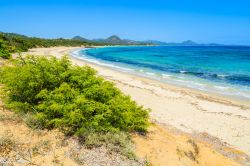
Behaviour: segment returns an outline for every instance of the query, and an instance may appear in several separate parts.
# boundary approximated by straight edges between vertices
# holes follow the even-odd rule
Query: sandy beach
[[[219,140],[219,142],[236,149],[242,151],[250,156],[250,102],[246,101],[241,101],[216,95],[181,87],[170,85],[149,79],[140,77],[130,74],[117,71],[111,69],[86,62],[70,56],[70,58],[75,65],[89,65],[98,71],[98,74],[115,83],[118,88],[126,94],[130,95],[137,103],[151,109],[150,115],[152,120],[168,127],[188,133],[196,137],[200,137],[202,139],[210,139]],[[35,55],[52,55],[58,58],[64,55],[67,55],[74,50],[80,48],[72,47],[58,47],[54,48],[38,48],[32,49],[27,53]]]

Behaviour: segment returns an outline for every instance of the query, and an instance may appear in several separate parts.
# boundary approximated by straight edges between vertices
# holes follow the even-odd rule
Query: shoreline
[[[149,72],[151,73],[148,76],[146,71],[146,73],[141,73],[138,69],[130,68],[126,66],[120,66],[111,62],[107,62],[97,59],[93,58],[89,58],[87,54],[83,56],[78,56],[79,52],[79,51],[84,50],[97,48],[108,47],[113,47],[111,46],[100,46],[102,47],[97,47],[85,48],[77,49],[70,52],[70,56],[71,56],[79,60],[84,61],[88,63],[113,70],[137,77],[146,79],[165,85],[171,86],[175,88],[178,87],[179,89],[190,90],[194,92],[199,94],[200,93],[211,95],[224,100],[233,100],[238,103],[245,105],[249,105],[247,106],[250,107],[249,97],[237,95],[239,94],[233,94],[236,93],[239,87],[230,87],[233,88],[238,88],[233,90],[236,92],[228,92],[224,90],[218,89],[219,90],[213,89],[216,87],[216,88],[224,85],[221,85],[213,84],[213,88],[211,90],[209,87],[204,89],[204,87],[194,87],[196,86],[191,84],[193,83],[189,83],[190,79],[186,80],[187,82],[185,84],[179,82],[174,79],[162,79],[163,76],[159,77],[158,74]],[[213,82],[208,82],[203,85],[208,85],[212,83]],[[199,80],[195,81],[194,82],[199,83]],[[224,87],[228,88],[229,84]],[[115,47],[119,47],[117,46],[112,46]]]
[[[149,79],[114,70],[109,68],[90,63],[70,56],[72,63],[78,65],[88,65],[98,71],[98,75],[102,76],[108,80],[114,82],[118,88],[126,94],[130,95],[133,100],[147,108],[153,109],[149,116],[158,123],[168,126],[172,126],[177,129],[191,134],[198,133],[202,133],[210,135],[219,139],[231,147],[242,151],[249,155],[250,155],[250,128],[249,130],[250,122],[250,104],[247,102],[238,101],[234,99],[222,97],[204,92],[166,84],[158,81]],[[53,55],[59,58],[63,55],[71,52],[76,49],[81,49],[78,47],[59,47],[55,48],[38,48],[30,50],[29,54],[40,55]]]
[[[158,80],[156,79],[141,75],[120,70],[115,70],[117,69],[107,66],[98,64],[79,57],[73,55],[73,52],[85,49],[89,49],[105,47],[112,47],[110,46],[99,46],[101,47],[96,46],[96,47],[87,48],[83,48],[73,49],[73,50],[69,52],[70,57],[71,57],[78,60],[86,62],[88,64],[90,64],[102,68],[102,67],[107,69],[116,71],[117,72],[123,73],[123,74],[131,76],[146,82],[152,82],[159,85],[163,88],[167,89],[171,88],[173,90],[177,90],[177,88],[180,92],[187,91],[188,91],[196,95],[197,97],[201,95],[206,95],[214,100],[214,101],[221,102],[221,101],[226,104],[229,104],[229,102],[233,105],[237,106],[241,106],[244,109],[250,109],[250,102],[249,102],[245,99],[240,99],[236,97],[230,96],[212,92],[202,90],[184,86],[180,85],[176,85]],[[119,47],[117,46],[112,46],[115,47]]]

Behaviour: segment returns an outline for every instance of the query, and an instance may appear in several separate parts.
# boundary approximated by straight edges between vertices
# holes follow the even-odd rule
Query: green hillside
[[[64,46],[78,46],[95,45],[95,43],[71,39],[65,39],[61,38],[55,39],[46,39],[34,37],[28,37],[26,36],[13,33],[4,33],[0,32],[0,57],[8,59],[11,55],[11,53],[18,52],[24,52],[29,50],[27,49],[38,47],[45,47]]]

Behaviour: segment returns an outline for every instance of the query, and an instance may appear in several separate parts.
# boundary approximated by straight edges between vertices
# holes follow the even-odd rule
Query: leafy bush
[[[2,41],[0,37],[0,59],[1,57],[5,59],[9,59],[11,55],[10,54],[8,50],[9,49],[5,42],[3,40]]]
[[[148,118],[148,111],[139,106],[127,96],[125,95],[111,83],[96,75],[96,72],[91,68],[87,66],[81,67],[72,65],[69,60],[65,57],[59,60],[53,57],[48,58],[42,57],[27,56],[26,58],[19,58],[14,61],[13,65],[3,67],[0,71],[1,76],[0,80],[5,86],[8,98],[9,106],[20,112],[27,113],[32,115],[31,123],[41,128],[59,128],[67,134],[73,135],[77,135],[87,141],[89,137],[89,133],[102,133],[131,132],[136,131],[141,132],[145,132],[149,124]]]
[[[0,49],[0,57],[1,57],[5,59],[9,59],[11,56],[11,54],[5,50],[4,49]]]

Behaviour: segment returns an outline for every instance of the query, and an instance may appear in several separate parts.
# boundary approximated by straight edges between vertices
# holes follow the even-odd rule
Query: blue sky
[[[87,38],[103,38],[115,34],[123,38],[127,38],[137,40],[142,40],[153,39],[170,42],[177,42],[190,39],[198,42],[205,43],[214,42],[228,44],[246,44],[250,45],[250,1],[246,0],[152,0],[0,0],[0,31],[7,32],[14,32],[32,36],[51,38],[61,37],[70,38],[76,35],[80,35]]]

